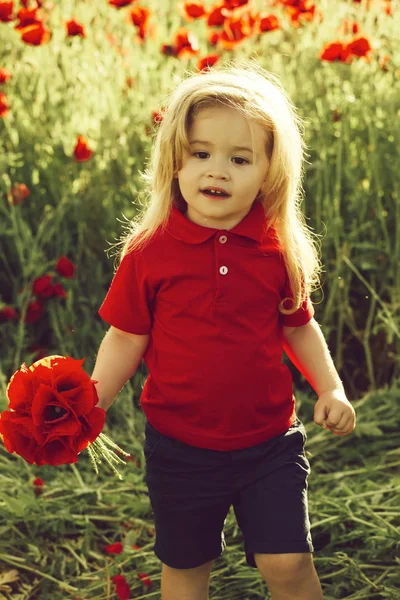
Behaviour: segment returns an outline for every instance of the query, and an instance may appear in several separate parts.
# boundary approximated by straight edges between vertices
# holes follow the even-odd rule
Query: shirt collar
[[[206,241],[222,230],[214,228],[204,227],[197,224],[191,221],[173,204],[169,220],[166,225],[166,229],[172,236],[181,241],[191,244],[199,244]],[[228,232],[228,233],[247,237],[261,244],[264,239],[267,218],[263,206],[260,202],[256,201],[247,215],[242,219],[243,220]]]

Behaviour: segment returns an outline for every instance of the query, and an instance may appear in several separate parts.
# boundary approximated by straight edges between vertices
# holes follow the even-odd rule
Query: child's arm
[[[308,381],[318,395],[318,400],[314,408],[314,423],[332,429],[339,435],[347,435],[355,429],[355,411],[346,396],[343,384],[336,370],[323,334],[317,322],[313,318],[305,325],[297,328],[296,332],[287,332],[288,327],[284,329],[285,342],[283,348],[291,361]]]
[[[140,364],[147,347],[150,335],[140,335],[127,333],[112,326],[107,332],[100,345],[95,366],[92,374],[90,378],[99,382],[95,384],[99,399],[97,406],[106,410],[110,407],[119,392],[125,384],[133,375]]]

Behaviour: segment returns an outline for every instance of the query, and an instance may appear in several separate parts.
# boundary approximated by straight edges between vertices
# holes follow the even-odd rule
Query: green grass
[[[0,571],[17,569],[19,579],[13,585],[12,599],[28,598],[45,600],[67,598],[115,599],[110,577],[123,572],[135,598],[159,598],[161,563],[153,554],[154,524],[144,478],[143,433],[143,413],[132,403],[132,388],[129,383],[109,411],[107,434],[136,458],[120,468],[124,478],[121,482],[104,466],[98,477],[94,474],[87,452],[82,453],[77,464],[55,468],[31,466],[18,457],[10,455],[0,446],[0,508],[2,517],[0,529]],[[390,389],[368,394],[355,403],[358,420],[356,430],[350,436],[340,437],[318,427],[312,420],[314,398],[297,391],[298,412],[307,430],[306,450],[312,470],[309,480],[309,509],[312,535],[315,548],[314,560],[327,600],[343,598],[377,600],[382,598],[397,599],[400,585],[399,557],[400,535],[400,512],[398,499],[400,490],[398,434],[400,419],[395,400],[400,390],[398,385]],[[249,600],[266,598],[267,590],[259,572],[246,564],[242,536],[231,507],[225,527],[226,549],[220,558],[215,561],[210,582],[210,597],[214,600]],[[121,555],[109,556],[103,547],[121,540],[125,549]],[[32,482],[39,475],[44,481],[43,493],[36,496]],[[153,582],[149,589],[138,578],[139,573],[146,573]]]

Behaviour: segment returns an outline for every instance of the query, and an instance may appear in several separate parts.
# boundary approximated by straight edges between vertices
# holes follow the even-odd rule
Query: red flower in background
[[[216,6],[209,12],[207,20],[207,25],[210,27],[217,27],[222,26],[228,14],[226,9],[224,9],[223,5],[218,5],[220,6]]]
[[[136,27],[142,28],[146,26],[151,14],[149,10],[145,8],[141,7],[135,7],[130,11],[129,17],[133,25],[138,26]]]
[[[80,452],[96,439],[103,429],[106,415],[104,410],[96,406],[98,398],[94,383],[81,367],[85,359],[77,360],[67,357],[53,355],[35,362],[29,369],[24,362],[10,379],[7,389],[10,410],[5,410],[0,416],[0,432],[6,448],[10,453],[15,452],[31,464],[44,465],[42,464],[57,465],[76,462]]]
[[[151,584],[152,583],[150,577],[146,574],[142,573],[138,575],[139,579],[141,579],[144,584],[149,587]]]
[[[65,26],[67,31],[67,36],[70,37],[76,36],[78,35],[84,38],[86,35],[83,27],[79,22],[74,19],[72,19],[68,21],[64,21]]]
[[[23,184],[16,184],[11,190],[12,201],[13,205],[18,205],[22,203],[30,194],[30,190],[29,189],[26,185],[22,183]]]
[[[349,21],[348,19],[344,19],[342,27],[338,28],[339,33],[343,33],[342,32],[346,35],[350,33],[355,34],[359,33],[360,31],[360,25],[355,21]]]
[[[51,293],[52,297],[68,298],[67,297],[67,293],[62,284],[60,283],[55,283],[57,284],[53,284],[51,289],[52,295]]]
[[[215,46],[217,45],[219,38],[219,33],[215,31],[209,31],[207,35],[207,39],[209,44],[214,47]]]
[[[93,152],[88,146],[87,141],[85,137],[79,134],[76,145],[74,149],[74,156],[77,161],[80,162],[88,161],[92,156]]]
[[[153,111],[152,116],[152,120],[154,125],[155,124],[162,122],[163,118],[162,110],[161,112],[155,111]]]
[[[129,5],[133,3],[136,0],[108,0],[108,4],[116,8],[121,8]]]
[[[33,481],[34,491],[35,495],[38,496],[42,494],[43,492],[44,485],[44,481],[40,478],[38,477]]]
[[[250,14],[239,18],[231,18],[225,20],[223,30],[219,38],[219,41],[222,47],[226,49],[233,49],[240,43],[246,40],[253,32],[253,28],[256,21]]]
[[[66,298],[67,294],[61,283],[52,284],[51,281],[53,279],[53,275],[45,275],[34,280],[32,288],[33,292],[37,297],[39,301],[45,299],[53,297],[61,297]]]
[[[260,14],[259,29],[260,32],[266,32],[275,30],[280,28],[280,26],[279,19],[273,14],[268,14],[264,13],[266,14]]]
[[[43,314],[44,310],[44,300],[54,297],[67,298],[67,293],[61,283],[52,283],[53,274],[39,277],[34,280],[32,286],[32,292],[37,298],[28,305],[24,323],[33,323],[38,321]],[[61,256],[56,264],[56,270],[59,275],[66,278],[73,278],[75,273],[76,266],[65,256]],[[0,311],[0,323],[19,318],[19,313],[12,306],[5,306]],[[39,358],[43,358],[42,354]]]
[[[9,108],[7,102],[7,98],[5,94],[1,92],[0,93],[0,117],[6,117],[9,111]]]
[[[225,7],[230,10],[234,10],[240,7],[245,6],[249,4],[249,0],[223,0],[224,7]]]
[[[6,83],[11,77],[12,76],[10,72],[5,69],[0,68],[0,84]]]
[[[36,300],[28,305],[27,311],[26,314],[24,321],[26,323],[33,323],[38,321],[43,314],[44,312],[44,306],[43,302],[39,301]]]
[[[12,320],[14,320],[18,319],[18,314],[16,310],[12,307],[10,306],[6,306],[1,309],[0,310],[0,323]]]
[[[347,50],[352,54],[356,56],[363,57],[367,56],[372,49],[372,48],[368,39],[360,36],[361,37],[354,38],[351,42],[347,44]]]
[[[67,257],[63,256],[61,256],[58,261],[56,265],[56,269],[58,273],[62,276],[66,278],[73,278],[76,267]]]
[[[52,296],[52,286],[51,282],[54,275],[45,275],[34,280],[32,290],[35,295],[40,298],[48,298]]]
[[[199,43],[197,37],[193,33],[182,27],[176,31],[174,38],[174,47],[179,58],[190,57],[199,53]]]
[[[111,579],[116,587],[116,593],[117,595],[119,600],[129,600],[130,598],[130,589],[128,584],[124,576],[122,575],[118,575],[111,577]]]
[[[123,546],[121,542],[116,542],[116,543],[109,545],[108,544],[105,548],[105,551],[110,554],[121,554],[123,551]]]
[[[184,1],[178,2],[178,12],[186,21],[191,22],[196,19],[198,19],[207,16],[207,10],[204,6],[204,3],[198,0],[196,1]]]
[[[0,22],[11,22],[13,19],[13,1],[0,1]]]
[[[14,28],[20,33],[22,41],[30,45],[38,46],[47,43],[51,37],[51,31],[44,25],[42,12],[37,4],[35,7],[29,8],[20,8],[17,14],[19,22]]]
[[[20,0],[20,4],[25,8],[27,8],[31,0]],[[37,7],[40,8],[42,7],[43,1],[41,0],[36,0]]]
[[[344,43],[340,41],[335,41],[324,46],[320,54],[320,58],[323,60],[331,61],[340,61],[345,62],[351,56],[366,57],[364,58],[369,59],[369,54],[372,48],[368,39],[364,37],[358,37],[353,39],[350,43]]]

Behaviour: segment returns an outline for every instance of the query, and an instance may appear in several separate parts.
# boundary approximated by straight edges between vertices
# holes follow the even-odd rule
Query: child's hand
[[[356,421],[355,411],[343,391],[339,389],[324,392],[319,397],[314,408],[314,422],[319,425],[325,428],[331,429],[335,434],[343,436],[347,435],[354,430]]]

